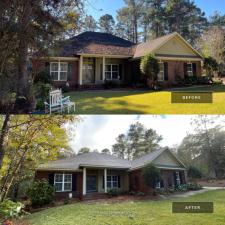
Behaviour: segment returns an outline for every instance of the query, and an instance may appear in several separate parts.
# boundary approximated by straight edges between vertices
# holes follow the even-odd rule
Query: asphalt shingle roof
[[[131,161],[123,159],[120,159],[114,156],[107,154],[99,153],[95,152],[82,154],[71,158],[54,161],[47,164],[43,164],[37,169],[40,170],[69,170],[73,171],[74,170],[78,170],[83,166],[87,167],[106,168],[130,169],[133,169],[138,168],[143,166],[147,163],[149,163],[153,161],[160,155],[166,150],[170,151],[166,148],[164,148],[151,153],[150,153],[139,158],[135,160]]]
[[[94,32],[85,32],[83,33],[78,35],[74,37],[69,40],[67,40],[61,51],[60,55],[65,57],[68,56],[72,56],[82,54],[100,54],[107,55],[122,55],[130,57],[134,55],[135,44],[129,41],[123,39],[111,34],[106,33]]]

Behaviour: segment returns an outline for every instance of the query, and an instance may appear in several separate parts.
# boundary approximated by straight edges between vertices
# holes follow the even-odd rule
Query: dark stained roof
[[[82,167],[104,168],[125,169],[131,169],[131,170],[142,167],[143,166],[147,163],[153,162],[155,159],[165,151],[171,151],[167,148],[162,148],[164,149],[161,149],[143,156],[135,160],[131,161],[123,159],[120,159],[114,156],[107,154],[99,153],[95,152],[78,155],[72,158],[65,159],[49,162],[51,163],[46,164],[42,164],[38,169],[39,170],[67,170],[72,171],[79,170],[81,166]],[[185,166],[181,163],[180,162],[181,165],[180,169],[185,169]],[[176,160],[178,160],[180,163],[179,159]]]
[[[136,47],[137,46],[133,43],[129,41],[123,39],[111,34],[106,33],[94,32],[85,32],[72,38],[66,41],[60,53],[60,57],[61,56],[67,57],[82,54],[90,54],[111,55],[121,55],[131,57],[134,55],[134,51]]]

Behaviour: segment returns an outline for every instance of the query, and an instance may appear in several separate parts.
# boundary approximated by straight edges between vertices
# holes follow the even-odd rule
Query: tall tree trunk
[[[5,154],[4,144],[5,138],[7,134],[9,125],[10,118],[10,114],[6,114],[4,120],[3,125],[1,129],[0,140],[0,170],[1,170],[3,165],[3,161]]]

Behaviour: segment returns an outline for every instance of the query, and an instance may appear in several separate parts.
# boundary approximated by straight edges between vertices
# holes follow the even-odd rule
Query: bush
[[[129,194],[130,195],[134,195],[137,194],[133,191],[130,191]]]
[[[113,189],[108,190],[107,194],[112,197],[120,196],[119,195],[120,193],[118,189],[116,188],[111,188]]]
[[[48,184],[48,182],[44,180],[41,181],[38,181],[33,183],[32,185],[28,190],[28,196],[29,196],[31,200],[32,206],[36,206],[41,207],[41,206],[49,204],[53,202],[54,201],[55,193],[55,188]]]
[[[105,80],[104,87],[106,89],[118,88],[120,85],[120,80]]]
[[[175,191],[184,192],[188,190],[188,188],[186,184],[181,184],[183,185],[179,185],[175,187]]]
[[[155,55],[149,54],[145,56],[141,59],[141,61],[140,68],[141,72],[147,76],[150,80],[157,80],[157,76],[159,72],[160,68],[159,70],[159,64],[158,59],[157,59],[153,56]]]
[[[193,166],[190,166],[188,169],[188,177],[196,179],[198,179],[202,178],[202,172],[197,168]]]
[[[150,188],[155,188],[155,184],[161,180],[160,170],[151,163],[149,164],[147,164],[142,170],[142,175],[147,186],[152,187]]]
[[[41,83],[40,82],[34,85],[34,92],[36,99],[37,97],[37,102],[36,109],[39,110],[43,110],[44,108],[44,102],[48,102],[49,100],[49,93],[52,87],[50,84],[47,84]]]
[[[52,80],[49,72],[45,71],[43,71],[39,73],[35,76],[34,80],[34,84],[40,83],[49,84],[53,81]]]
[[[17,218],[18,217],[22,214],[22,209],[23,211],[24,205],[22,203],[18,202],[14,202],[8,199],[4,200],[4,201],[0,203],[0,216],[4,218],[5,219]]]
[[[147,195],[143,192],[140,192],[140,191],[135,194],[138,196],[144,196]]]
[[[187,185],[187,189],[190,190],[196,191],[197,190],[201,190],[202,188],[203,187],[199,184],[195,183],[188,183]]]

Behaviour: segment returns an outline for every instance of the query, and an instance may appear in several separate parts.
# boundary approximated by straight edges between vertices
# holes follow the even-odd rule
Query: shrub
[[[120,85],[120,80],[105,80],[104,87],[106,89],[118,88]]]
[[[141,59],[141,61],[140,68],[141,72],[147,76],[147,78],[151,79],[152,80],[157,80],[157,76],[159,72],[159,66],[158,59],[157,59],[153,56],[155,55],[149,54],[145,56]]]
[[[108,190],[107,194],[112,197],[115,197],[119,195],[120,193],[118,189],[117,188],[113,188],[109,190]]]
[[[44,108],[44,102],[48,102],[49,100],[49,93],[52,87],[50,84],[47,84],[41,83],[40,82],[34,85],[34,93],[37,99],[37,102],[36,109],[41,110],[45,109]]]
[[[32,185],[28,190],[28,196],[29,196],[31,200],[32,206],[41,206],[49,204],[53,202],[54,201],[55,193],[55,188],[50,185],[49,185],[47,181],[43,180],[42,181],[38,181],[33,183]]]
[[[137,194],[133,191],[130,191],[129,194],[130,195],[134,195]]]
[[[202,188],[203,187],[199,184],[195,183],[188,183],[187,185],[187,189],[190,190],[196,191],[197,190],[201,190]]]
[[[140,191],[135,194],[138,196],[144,196],[147,195],[143,192],[140,192]]]
[[[191,166],[188,168],[188,177],[198,179],[202,178],[202,173],[197,167]]]
[[[35,77],[34,80],[34,84],[40,83],[49,84],[53,81],[52,80],[49,72],[45,71],[41,71],[43,72],[39,72]]]
[[[175,191],[184,192],[182,191],[187,191],[188,189],[187,185],[185,184],[181,184],[183,185],[179,185],[175,187]]]
[[[0,203],[0,216],[4,218],[5,219],[15,218],[19,217],[22,213],[23,207],[24,209],[24,205],[22,203],[18,202],[14,202],[8,199],[4,200],[4,201]]]
[[[218,71],[219,69],[219,65],[216,60],[217,59],[215,59],[212,57],[207,57],[206,59],[205,57],[204,64],[204,69],[206,69],[207,75],[211,77],[214,71]]]
[[[161,180],[160,171],[160,170],[151,163],[149,164],[147,164],[142,170],[142,175],[147,186],[152,187],[150,188],[155,188],[155,184]]]

